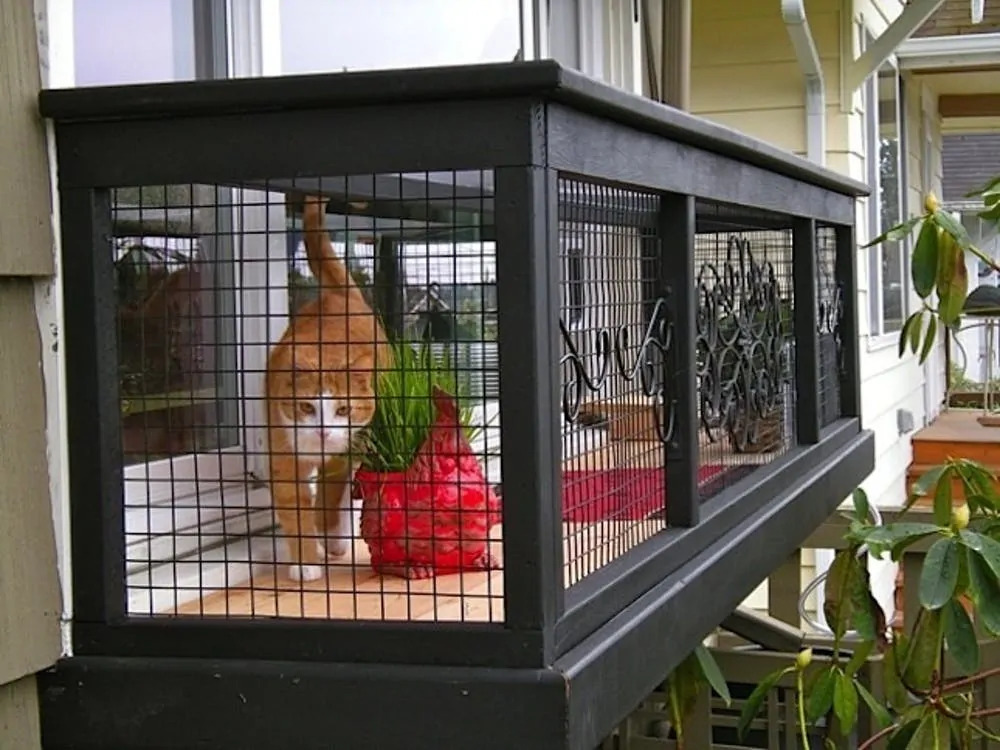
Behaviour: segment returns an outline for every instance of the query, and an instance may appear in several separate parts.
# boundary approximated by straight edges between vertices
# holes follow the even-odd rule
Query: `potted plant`
[[[499,522],[499,500],[486,480],[479,462],[468,443],[479,429],[471,424],[472,410],[464,402],[455,374],[446,354],[434,356],[428,343],[393,342],[391,366],[378,373],[376,390],[378,402],[374,418],[364,432],[362,463],[354,478],[362,502],[361,533],[370,550],[372,566],[379,573],[421,579],[439,574],[498,567],[489,547],[489,530]]]

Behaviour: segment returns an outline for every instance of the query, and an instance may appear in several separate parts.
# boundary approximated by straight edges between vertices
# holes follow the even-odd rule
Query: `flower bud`
[[[800,651],[795,660],[796,668],[801,671],[807,668],[811,662],[813,654],[811,648],[807,648],[801,651]]]
[[[964,502],[960,505],[953,508],[951,516],[951,522],[954,528],[958,531],[964,530],[968,526],[970,518],[970,510],[967,504]]]
[[[933,191],[931,191],[926,194],[924,202],[924,208],[927,213],[934,213],[939,209],[940,205],[938,199]]]

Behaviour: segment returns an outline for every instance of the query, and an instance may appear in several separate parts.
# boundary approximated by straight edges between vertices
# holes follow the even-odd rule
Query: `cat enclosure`
[[[602,86],[548,63],[44,92],[41,107],[56,122],[65,328],[72,540],[73,640],[75,657],[157,660],[261,660],[340,665],[323,686],[335,706],[347,665],[370,666],[360,678],[398,704],[399,680],[377,677],[370,664],[395,665],[451,691],[450,668],[508,691],[522,684],[528,734],[596,741],[681,657],[809,533],[871,468],[871,440],[859,425],[854,204],[863,187],[729,131]],[[321,267],[346,268],[364,303],[348,305]],[[508,747],[512,729],[490,722],[480,747]],[[347,709],[333,721],[348,738],[363,735]],[[116,682],[140,702],[137,673]],[[335,259],[316,263],[325,237]],[[399,747],[384,728],[380,747]],[[386,334],[376,342],[371,314]],[[419,735],[408,747],[434,746]]]

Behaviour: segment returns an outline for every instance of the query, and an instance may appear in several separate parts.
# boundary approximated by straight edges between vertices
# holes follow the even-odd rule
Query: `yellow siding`
[[[691,108],[695,113],[797,153],[805,151],[804,94],[803,77],[778,6],[769,0],[747,0],[741,3],[693,3]],[[847,122],[839,111],[839,64],[840,12],[837,0],[811,0],[806,3],[810,26],[820,55],[827,87],[827,129],[828,151],[833,154],[847,151]]]

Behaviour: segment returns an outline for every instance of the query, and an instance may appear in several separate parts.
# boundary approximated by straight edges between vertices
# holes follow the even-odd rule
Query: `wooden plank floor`
[[[503,621],[503,574],[501,570],[447,575],[425,580],[406,580],[373,573],[366,544],[358,539],[351,556],[327,566],[324,577],[314,582],[297,582],[287,577],[287,565],[257,564],[249,581],[205,593],[202,597],[161,613],[192,616],[273,618],[282,617],[360,620],[431,620],[497,622]],[[664,519],[649,518],[644,520],[606,520],[595,524],[563,523],[565,585],[572,585],[665,528]],[[662,447],[657,441],[617,441],[564,462],[563,469],[598,470],[609,466],[647,468],[662,465]],[[762,464],[773,460],[778,454],[733,454],[724,442],[705,450],[702,461],[723,465]],[[494,528],[493,550],[500,557],[500,527]]]
[[[503,570],[446,575],[424,580],[407,580],[395,577],[383,577],[372,571],[366,544],[359,539],[354,546],[354,564],[341,562],[328,564],[325,577],[313,582],[298,582],[287,577],[287,566],[268,564],[265,571],[254,575],[247,582],[205,594],[202,598],[163,613],[189,616],[270,618],[279,617],[361,620],[425,620],[501,622],[503,618]],[[564,523],[566,584],[572,583],[665,528],[662,518],[630,521],[606,521],[591,525]],[[495,527],[492,546],[499,558],[501,548],[500,527]]]

